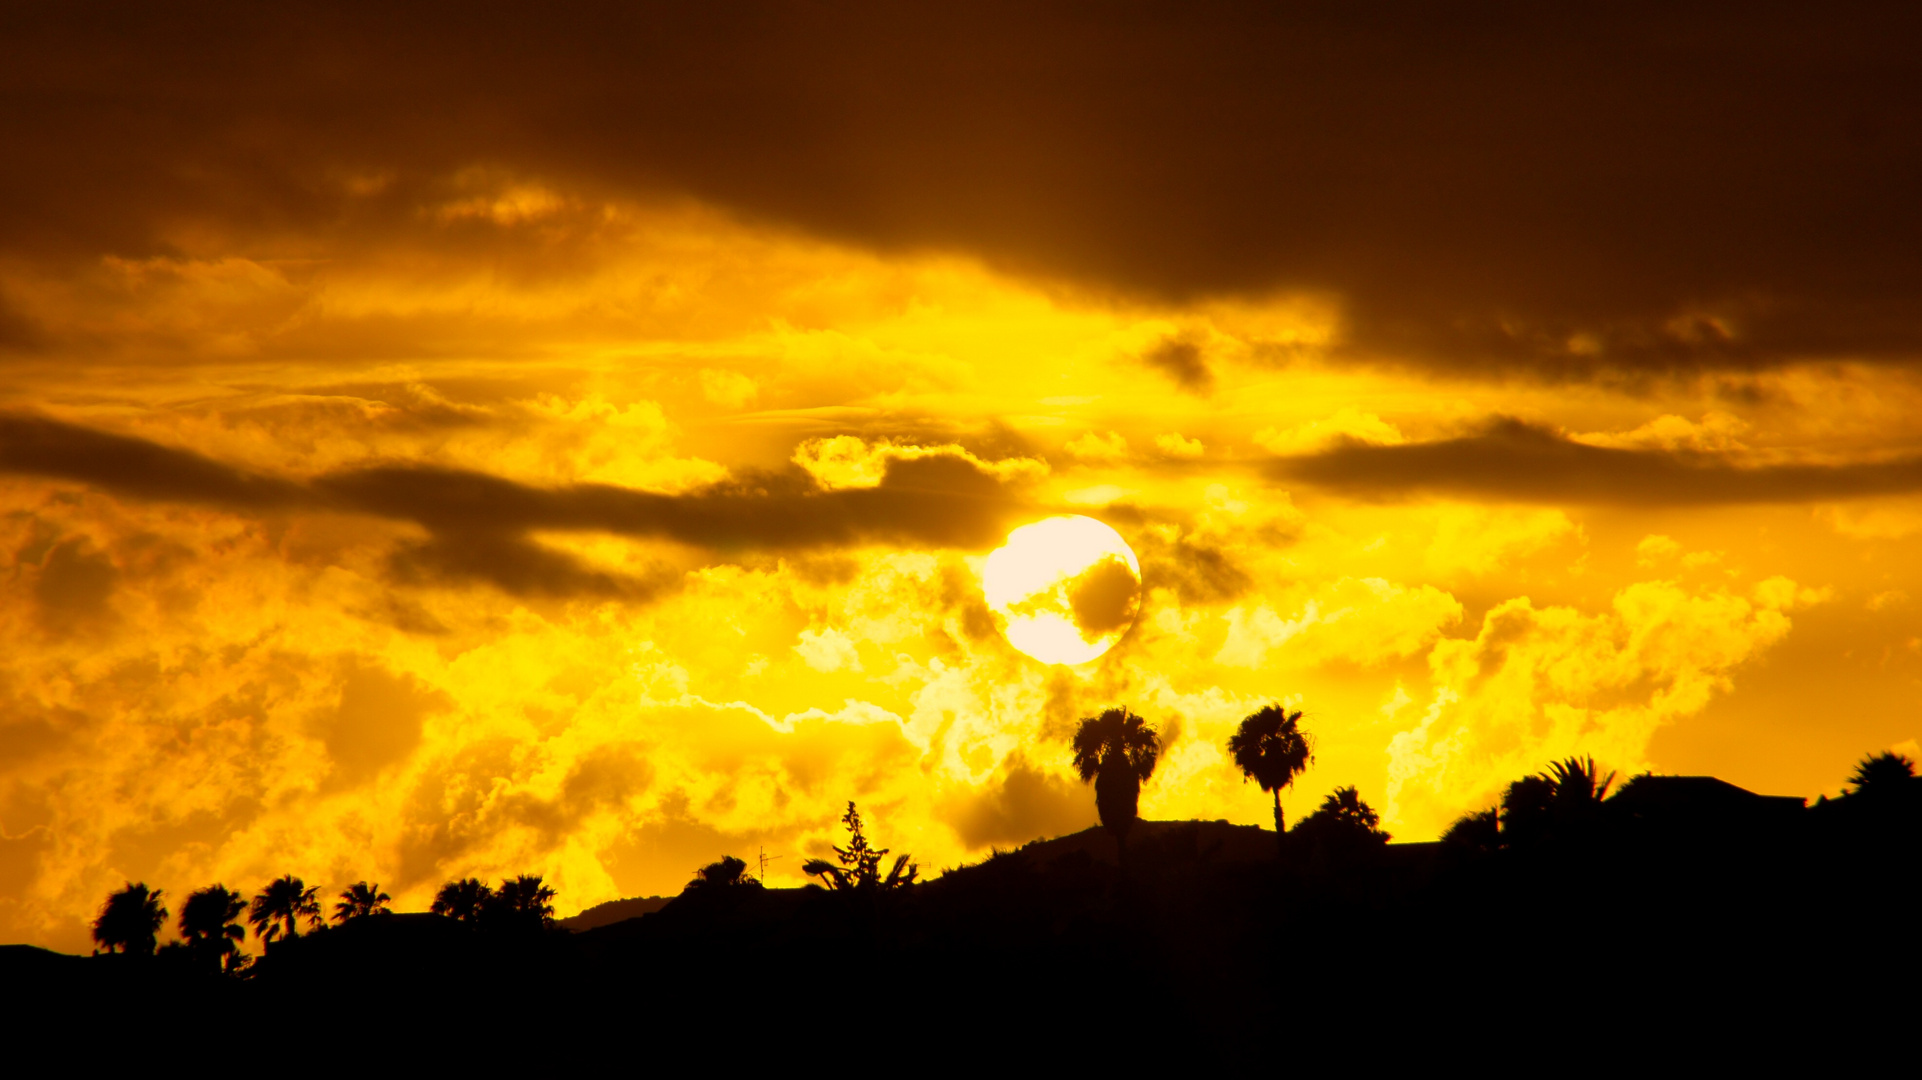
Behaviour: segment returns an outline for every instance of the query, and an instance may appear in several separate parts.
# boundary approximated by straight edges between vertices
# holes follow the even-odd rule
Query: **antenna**
[[[766,883],[767,867],[770,862],[775,861],[784,856],[767,856],[764,846],[759,846],[759,868],[761,884],[765,887]]]

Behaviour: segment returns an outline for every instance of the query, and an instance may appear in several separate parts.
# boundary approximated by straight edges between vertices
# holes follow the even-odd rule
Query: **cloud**
[[[36,416],[0,413],[0,471],[77,481],[120,495],[254,512],[307,510],[368,514],[423,526],[431,538],[398,548],[392,562],[403,581],[482,579],[516,595],[646,596],[654,586],[626,575],[590,568],[573,556],[535,543],[526,535],[534,531],[589,532],[667,540],[711,550],[791,550],[879,541],[979,549],[1000,538],[1023,502],[1000,477],[1022,480],[1037,474],[1039,466],[1030,461],[986,462],[956,447],[881,447],[874,456],[880,471],[873,484],[822,490],[793,473],[769,474],[730,480],[681,494],[662,494],[597,483],[538,487],[475,471],[418,464],[376,466],[325,473],[306,482],[259,475],[193,453]]]
[[[747,19],[696,6],[557,4],[539,21],[453,17],[439,4],[358,12],[220,4],[104,22],[63,6],[14,21],[0,56],[8,101],[0,139],[33,168],[12,171],[0,200],[0,246],[41,259],[147,258],[185,237],[331,232],[343,238],[433,230],[464,246],[538,262],[595,216],[604,197],[665,190],[880,250],[960,250],[1015,269],[1174,298],[1299,289],[1341,297],[1346,352],[1466,369],[1494,364],[1565,376],[1760,365],[1808,356],[1911,360],[1922,346],[1918,221],[1909,203],[1919,158],[1901,115],[1917,15],[1901,6],[1863,2],[1820,8],[1439,9],[1407,3],[1366,21],[1336,7],[1223,3],[1137,13],[1005,3],[894,5],[875,2],[823,12],[768,3]],[[1190,388],[1202,385],[1194,357],[1170,357],[1169,371]],[[394,109],[392,102],[432,98],[434,110]]]
[[[1272,453],[1285,456],[1317,452],[1346,440],[1365,443],[1387,445],[1401,444],[1404,440],[1401,432],[1375,414],[1344,406],[1326,419],[1315,420],[1286,429],[1264,428],[1254,434],[1255,442]]]
[[[1649,740],[1659,726],[1702,710],[1713,695],[1729,691],[1731,670],[1785,637],[1791,624],[1784,611],[1805,599],[1794,582],[1779,577],[1757,587],[1752,599],[1721,591],[1690,594],[1671,582],[1639,582],[1617,592],[1608,611],[1589,615],[1567,607],[1538,607],[1524,597],[1506,601],[1489,610],[1474,638],[1439,641],[1428,656],[1433,692],[1420,723],[1394,736],[1389,745],[1387,817],[1405,828],[1439,832],[1453,816],[1491,803],[1507,783],[1569,755],[1592,754],[1606,767],[1626,773],[1645,769]]]
[[[1779,503],[1874,496],[1922,490],[1922,457],[1856,464],[1742,466],[1711,454],[1593,446],[1517,420],[1500,419],[1473,435],[1439,441],[1385,446],[1347,442],[1317,454],[1277,459],[1268,466],[1274,478],[1303,482],[1367,498],[1392,498],[1423,494],[1572,505],[1588,504],[1692,506]]]
[[[166,447],[149,441],[106,433],[38,416],[0,413],[0,471],[81,482],[117,494],[149,499],[198,503],[240,510],[279,509],[314,503],[313,494],[294,482],[255,475],[188,451]]]
[[[1201,457],[1205,450],[1204,444],[1198,439],[1185,438],[1178,432],[1170,432],[1156,436],[1155,445],[1164,454],[1173,458],[1189,460]]]
[[[1134,570],[1118,556],[1109,555],[1067,582],[1066,586],[1073,622],[1084,640],[1096,640],[1112,632],[1126,628],[1134,620],[1139,607],[1140,583]]]
[[[1167,376],[1183,389],[1193,393],[1205,394],[1213,387],[1214,375],[1207,363],[1201,345],[1196,341],[1183,337],[1170,337],[1152,346],[1141,355],[1143,363]]]
[[[1096,824],[1093,802],[1079,785],[1041,770],[1017,756],[1010,758],[1002,774],[994,778],[994,783],[956,797],[944,810],[965,845],[974,849],[997,845],[1015,846],[1037,837],[1066,835]]]
[[[1128,450],[1125,438],[1118,433],[1110,431],[1105,436],[1090,431],[1064,445],[1064,449],[1076,458],[1086,461],[1102,462],[1118,460],[1127,456]]]

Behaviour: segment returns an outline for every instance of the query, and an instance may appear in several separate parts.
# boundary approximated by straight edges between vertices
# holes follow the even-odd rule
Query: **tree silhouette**
[[[1499,813],[1503,845],[1510,847],[1536,843],[1547,839],[1552,832],[1556,792],[1554,783],[1545,776],[1531,775],[1512,782],[1504,792]]]
[[[1499,811],[1492,808],[1466,814],[1454,821],[1440,839],[1446,850],[1459,852],[1486,853],[1498,849],[1502,842]]]
[[[537,931],[552,926],[556,891],[545,885],[542,876],[522,874],[512,879],[504,879],[483,907],[481,917],[484,925],[525,932]]]
[[[1605,777],[1600,775],[1592,756],[1584,758],[1570,757],[1552,765],[1545,777],[1552,785],[1554,806],[1563,814],[1588,815],[1604,801],[1616,774],[1610,771]]]
[[[162,890],[149,890],[144,883],[127,883],[123,889],[110,894],[92,928],[93,941],[109,952],[145,956],[150,956],[155,952],[158,932],[170,913],[161,904]]]
[[[848,847],[833,847],[839,866],[822,859],[810,859],[801,867],[805,874],[821,877],[830,890],[891,890],[912,884],[918,876],[918,866],[910,861],[910,855],[898,856],[889,872],[883,877],[879,866],[890,850],[872,848],[864,834],[863,823],[855,803],[850,801],[841,821],[851,834]]]
[[[253,899],[248,915],[248,922],[254,926],[257,936],[265,943],[270,943],[284,930],[288,938],[299,937],[298,920],[305,918],[314,929],[322,925],[316,888],[307,887],[300,878],[288,875],[272,882]]]
[[[1594,828],[1601,818],[1602,807],[1617,774],[1602,775],[1592,757],[1570,757],[1552,764],[1547,771],[1512,782],[1504,793],[1499,814],[1501,841],[1503,847],[1530,846]]]
[[[387,905],[392,899],[388,894],[381,892],[378,885],[362,881],[350,886],[340,894],[333,915],[335,922],[343,924],[352,919],[388,913]]]
[[[429,910],[433,913],[465,922],[478,921],[494,897],[493,889],[477,878],[465,878],[444,883],[438,891]]]
[[[1343,854],[1385,845],[1392,836],[1379,828],[1379,814],[1360,797],[1355,786],[1338,787],[1326,797],[1314,812],[1297,824],[1294,834],[1308,841],[1318,851]]]
[[[1278,837],[1284,830],[1283,813],[1279,797],[1280,790],[1285,787],[1312,762],[1312,740],[1297,725],[1303,714],[1298,710],[1291,714],[1282,706],[1270,704],[1244,719],[1226,744],[1229,754],[1246,778],[1255,780],[1263,791],[1272,792],[1274,797],[1274,826]]]
[[[245,931],[238,921],[246,910],[247,902],[240,893],[217,884],[192,892],[180,912],[178,927],[195,962],[214,969],[237,970],[245,958],[237,945],[245,937]]]
[[[697,870],[694,878],[686,885],[687,890],[701,892],[714,892],[737,888],[761,888],[762,882],[745,874],[747,865],[744,860],[731,856],[726,856]]]
[[[1116,707],[1082,720],[1072,740],[1073,764],[1083,782],[1094,781],[1098,814],[1102,825],[1116,838],[1118,858],[1125,859],[1126,836],[1137,817],[1139,789],[1153,774],[1162,745],[1155,729],[1126,708]]]
[[[1892,751],[1863,757],[1849,779],[1853,789],[1849,794],[1871,798],[1885,798],[1898,796],[1907,792],[1911,781],[1915,776],[1915,762],[1906,756]]]

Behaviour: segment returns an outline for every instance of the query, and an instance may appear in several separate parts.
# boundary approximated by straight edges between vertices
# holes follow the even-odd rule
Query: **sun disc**
[[[1010,533],[1006,544],[989,555],[982,572],[984,597],[1008,641],[1020,651],[1045,663],[1075,665],[1093,661],[1108,651],[1131,627],[1140,603],[1140,569],[1134,552],[1114,529],[1091,517],[1064,514],[1017,528]]]

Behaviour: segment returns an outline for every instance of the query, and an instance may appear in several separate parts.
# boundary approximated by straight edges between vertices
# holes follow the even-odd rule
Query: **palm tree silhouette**
[[[1254,779],[1263,791],[1272,792],[1274,797],[1274,825],[1278,838],[1284,831],[1283,812],[1279,799],[1280,790],[1285,787],[1312,762],[1312,738],[1297,725],[1303,714],[1298,710],[1291,714],[1281,705],[1269,705],[1245,718],[1227,744],[1228,753],[1247,779]]]
[[[1156,768],[1161,747],[1157,730],[1122,706],[1082,720],[1072,740],[1073,764],[1083,782],[1094,781],[1098,814],[1102,825],[1116,838],[1118,859],[1125,860],[1126,836],[1137,817],[1139,790]]]
[[[1852,790],[1849,794],[1871,798],[1895,797],[1909,790],[1909,783],[1915,776],[1915,762],[1906,756],[1892,751],[1866,756],[1859,762],[1850,779]]]
[[[1616,775],[1613,771],[1604,776],[1600,775],[1594,759],[1590,756],[1583,758],[1570,757],[1552,765],[1544,777],[1551,782],[1555,806],[1566,812],[1586,813],[1604,801]]]
[[[170,913],[161,904],[162,890],[149,890],[144,883],[127,883],[122,890],[110,894],[92,928],[93,941],[109,952],[145,956],[150,956],[155,952],[158,932]]]
[[[438,891],[430,908],[432,913],[467,922],[473,922],[479,919],[494,897],[493,889],[477,878],[466,878],[444,883]]]
[[[544,885],[541,875],[520,875],[510,880],[504,879],[483,910],[483,919],[500,926],[531,930],[548,927],[553,922],[555,890]]]
[[[1525,846],[1575,834],[1592,827],[1600,818],[1602,806],[1616,775],[1613,771],[1602,775],[1592,757],[1570,757],[1552,764],[1547,771],[1512,782],[1504,793],[1499,816],[1502,845],[1506,847]]]
[[[393,899],[388,894],[381,892],[378,885],[362,881],[350,886],[340,894],[336,904],[333,917],[336,922],[343,924],[352,919],[388,913],[387,904]]]
[[[299,937],[298,920],[306,918],[312,928],[321,926],[317,888],[306,887],[300,878],[287,875],[272,882],[253,899],[247,918],[262,942],[271,944],[284,928],[287,938]]]
[[[210,967],[236,971],[244,957],[238,946],[246,933],[238,921],[246,910],[247,902],[240,893],[216,884],[191,893],[181,911],[178,926],[193,956]]]

